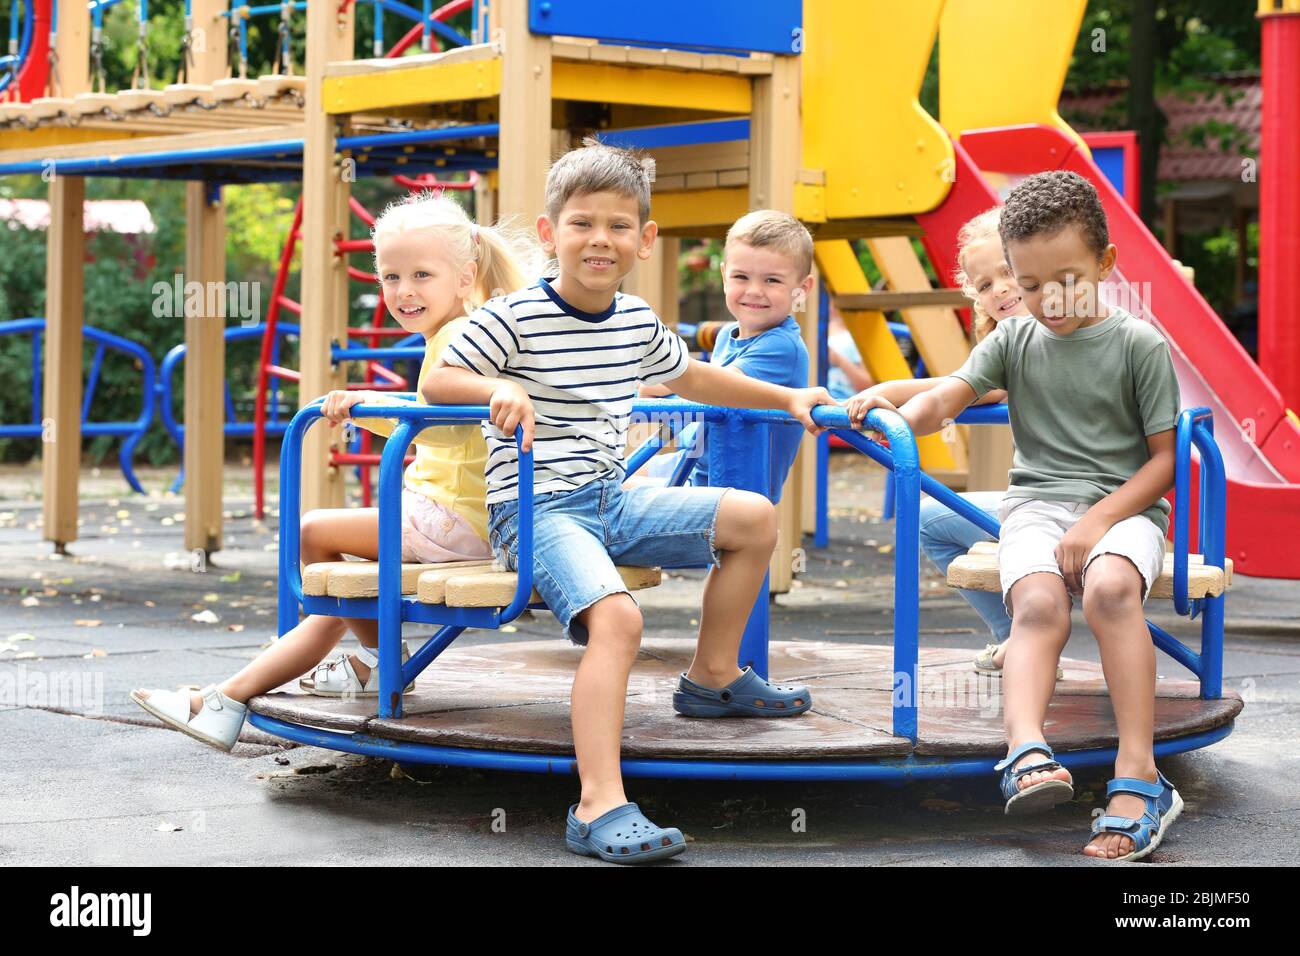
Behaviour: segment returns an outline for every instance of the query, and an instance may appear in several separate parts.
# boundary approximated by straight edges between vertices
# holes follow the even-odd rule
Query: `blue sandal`
[[[643,815],[636,803],[626,803],[607,812],[589,823],[582,822],[574,815],[578,805],[571,806],[568,814],[565,843],[572,852],[586,856],[597,856],[609,862],[622,863],[642,863],[665,859],[682,853],[686,848],[684,836],[677,828],[659,828]]]
[[[1054,779],[1044,781],[1022,789],[1018,788],[1018,780],[1026,774],[1060,769],[1062,765],[1053,759],[1055,753],[1042,741],[1032,741],[1020,745],[994,767],[994,771],[1002,771],[1001,792],[1006,802],[1004,810],[1006,815],[1026,815],[1045,811],[1062,802],[1072,799],[1074,792],[1071,782]],[[1034,752],[1044,753],[1049,759],[1013,769],[1013,765],[1025,755]]]
[[[1184,806],[1182,798],[1163,774],[1157,771],[1158,781],[1154,783],[1136,778],[1114,778],[1107,783],[1107,802],[1114,793],[1126,793],[1140,796],[1145,802],[1145,809],[1140,819],[1102,814],[1094,820],[1091,832],[1094,837],[1102,833],[1115,833],[1127,836],[1133,841],[1134,851],[1116,858],[1091,857],[1109,862],[1121,862],[1139,859],[1148,855],[1158,847],[1167,829],[1179,816]]]
[[[678,688],[673,697],[673,707],[677,713],[691,717],[782,717],[802,714],[811,707],[811,695],[807,686],[789,686],[775,685],[758,676],[751,667],[746,667],[740,677],[722,689],[709,688],[689,680],[684,672],[681,676]]]

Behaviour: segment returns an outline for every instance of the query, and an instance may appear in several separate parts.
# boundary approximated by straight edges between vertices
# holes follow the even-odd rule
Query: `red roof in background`
[[[1217,179],[1241,180],[1243,158],[1258,157],[1260,144],[1262,87],[1258,73],[1215,77],[1208,80],[1218,88],[1214,92],[1189,95],[1169,93],[1156,99],[1167,120],[1166,141],[1161,150],[1157,178],[1162,181],[1183,181]],[[1110,88],[1062,95],[1058,111],[1079,132],[1092,132],[1128,128],[1124,100],[1126,87],[1122,84]],[[1204,138],[1199,144],[1192,137],[1197,133]]]

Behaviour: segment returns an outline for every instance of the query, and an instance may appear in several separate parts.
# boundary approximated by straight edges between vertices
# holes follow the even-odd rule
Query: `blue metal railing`
[[[86,325],[83,330],[85,339],[97,344],[83,396],[81,434],[85,437],[112,436],[126,439],[119,448],[119,464],[125,478],[134,492],[145,493],[134,472],[132,460],[135,448],[152,424],[155,384],[155,367],[152,357],[145,348],[132,341]],[[142,376],[141,390],[143,398],[141,411],[133,422],[87,422],[92,409],[105,353],[109,349],[127,355],[139,363]],[[7,423],[0,426],[0,438],[41,438],[43,434],[43,385],[42,344],[47,322],[42,318],[24,318],[0,323],[0,335],[32,333],[32,421],[28,423]]]
[[[358,404],[350,410],[351,418],[379,417],[398,420],[385,444],[379,468],[379,594],[375,599],[320,598],[303,595],[300,562],[302,441],[309,428],[321,419],[321,398],[298,410],[285,432],[281,452],[278,634],[282,636],[298,624],[298,611],[375,619],[379,625],[380,717],[402,716],[402,690],[467,627],[498,628],[514,619],[528,607],[533,588],[533,452],[520,450],[519,487],[520,498],[517,583],[512,599],[505,608],[458,608],[421,604],[416,598],[403,596],[401,588],[401,528],[400,503],[405,453],[417,434],[425,428],[479,423],[490,415],[484,406],[427,406],[416,393],[391,393],[391,397],[404,404]],[[400,659],[401,626],[404,620],[441,624],[440,630],[403,665]],[[522,444],[522,428],[516,430],[516,443]]]
[[[184,480],[183,455],[185,426],[177,421],[174,414],[174,381],[176,367],[184,360],[187,353],[187,346],[183,342],[170,349],[161,364],[158,383],[154,387],[160,420],[181,453],[182,468],[170,489],[174,494],[181,490]],[[228,380],[223,385],[223,397],[225,413],[223,431],[226,437],[250,438],[255,433],[255,422],[237,422]],[[267,436],[282,435],[287,425],[279,415],[280,388],[278,380],[272,376],[268,393],[265,399],[255,395],[255,400],[264,400],[268,402]],[[259,324],[254,326],[225,328],[223,335],[227,343],[260,338],[265,334],[266,324]],[[278,365],[282,341],[287,337],[300,335],[299,325],[283,323],[277,326],[277,335],[272,347],[272,362]]]
[[[298,611],[375,618],[380,626],[380,717],[401,716],[401,691],[467,627],[500,627],[527,607],[532,588],[532,454],[520,455],[519,577],[513,598],[506,609],[427,607],[401,593],[400,497],[404,454],[416,434],[425,427],[478,423],[489,415],[486,407],[360,404],[352,409],[352,416],[396,418],[399,422],[386,444],[380,465],[379,594],[376,599],[313,598],[303,596],[299,563],[301,444],[307,429],[321,417],[319,399],[296,414],[285,434],[281,458],[280,634],[296,626]],[[1001,529],[997,521],[920,470],[915,438],[901,415],[876,408],[868,412],[866,425],[886,436],[888,449],[850,426],[845,408],[827,405],[813,410],[813,420],[888,469],[896,503],[894,563],[894,640],[891,733],[915,743],[918,735],[919,583],[919,511],[921,490],[996,537]],[[636,402],[634,410],[670,422],[710,423],[710,471],[719,485],[765,492],[768,486],[767,432],[791,419],[782,412],[726,409],[673,400]],[[1210,430],[1208,409],[1194,409],[1180,415],[1180,450],[1176,492],[1185,498],[1190,480],[1190,446],[1194,443],[1203,456],[1202,495],[1209,509],[1202,511],[1201,528],[1207,562],[1222,566],[1223,486],[1221,461]],[[1151,624],[1153,643],[1201,676],[1201,697],[1220,696],[1223,597],[1205,600],[1202,649],[1198,656]],[[765,673],[767,657],[767,602],[762,590],[745,628],[739,658]],[[442,628],[403,667],[398,656],[402,621],[441,623]],[[1005,423],[1006,406],[982,406],[966,410],[957,420],[962,424]],[[292,736],[293,726],[259,717],[259,726]],[[455,748],[431,748],[454,763],[471,759]],[[366,737],[359,745],[371,752],[398,746]],[[1178,516],[1183,552],[1186,548],[1186,508]],[[629,466],[653,453],[648,442],[630,459]],[[1175,574],[1186,597],[1186,561]],[[674,761],[653,761],[656,771],[669,772]],[[400,401],[418,402],[416,393],[393,395]],[[480,764],[498,766],[518,755],[499,755],[503,760]],[[703,768],[679,775],[710,775]],[[344,743],[331,734],[328,746]]]
[[[1195,652],[1151,621],[1146,622],[1155,646],[1199,677],[1202,699],[1219,699],[1222,695],[1222,662],[1225,595],[1193,600],[1188,599],[1191,450],[1194,445],[1200,455],[1198,543],[1206,566],[1225,568],[1226,530],[1226,475],[1222,457],[1213,436],[1213,414],[1207,407],[1182,410],[1177,421],[1174,520],[1174,602],[1176,613],[1194,619],[1203,611],[1200,653]],[[922,473],[921,489],[995,538],[1000,536],[1000,524],[954,492]],[[955,420],[960,424],[1006,424],[1009,420],[1006,404],[970,406]],[[878,452],[851,442],[882,464],[890,467]],[[896,489],[896,482],[886,484],[887,490]]]

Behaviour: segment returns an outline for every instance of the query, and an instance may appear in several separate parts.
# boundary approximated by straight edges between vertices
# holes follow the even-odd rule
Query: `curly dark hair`
[[[1006,198],[999,222],[999,232],[1004,246],[1011,241],[1023,241],[1036,236],[1052,236],[1070,224],[1078,225],[1089,248],[1099,259],[1109,244],[1108,221],[1096,190],[1085,178],[1074,172],[1052,171],[1031,175],[1015,187]]]

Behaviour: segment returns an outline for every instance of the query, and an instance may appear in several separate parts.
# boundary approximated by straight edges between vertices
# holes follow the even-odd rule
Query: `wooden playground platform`
[[[813,692],[813,710],[797,718],[700,720],[677,716],[670,705],[677,677],[689,664],[695,641],[684,639],[646,639],[631,676],[623,738],[624,759],[728,760],[846,760],[935,756],[1000,759],[1005,751],[999,679],[976,674],[970,649],[922,649],[920,655],[919,733],[916,744],[890,733],[893,659],[892,647],[813,641],[781,641],[770,644],[770,673],[781,680],[807,682]],[[380,719],[376,699],[346,700],[317,697],[289,688],[251,700],[252,713],[298,725],[409,743],[487,751],[572,756],[569,692],[582,649],[559,639],[451,647],[416,680],[415,689],[404,695],[404,718]],[[1063,658],[1064,679],[1059,682],[1046,719],[1049,738],[1059,752],[1113,748],[1118,736],[1099,664]],[[1244,706],[1239,696],[1230,692],[1220,699],[1201,699],[1196,681],[1163,679],[1157,683],[1155,740],[1159,744],[1228,727]]]

